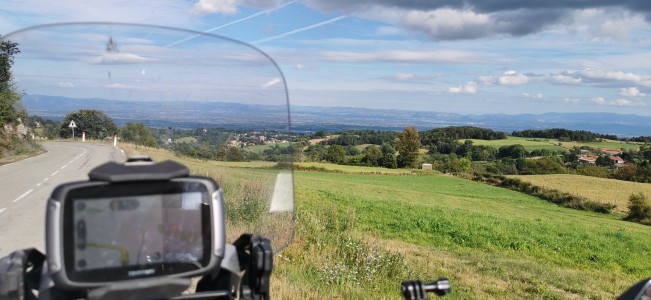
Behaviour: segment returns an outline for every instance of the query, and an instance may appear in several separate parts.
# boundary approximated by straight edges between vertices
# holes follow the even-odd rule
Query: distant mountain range
[[[447,126],[461,126],[468,125],[508,132],[526,129],[564,128],[575,130],[586,130],[606,134],[613,134],[624,137],[631,136],[651,136],[651,117],[631,114],[599,113],[557,113],[506,115],[502,114],[468,115],[423,111],[417,111],[337,107],[291,106],[292,127],[294,131],[303,132],[323,130],[365,129],[388,130],[401,130],[407,126],[415,126],[421,130]],[[56,96],[25,95],[23,102],[29,114],[60,120],[68,113],[81,109],[99,109],[114,119],[118,127],[132,120],[142,121],[153,127],[171,127],[190,128],[217,127],[247,129],[285,129],[287,122],[284,117],[288,109],[284,106],[270,105],[249,105],[233,103],[216,102],[183,101],[162,103],[147,101],[127,101],[100,99],[96,98],[88,99],[69,98]]]

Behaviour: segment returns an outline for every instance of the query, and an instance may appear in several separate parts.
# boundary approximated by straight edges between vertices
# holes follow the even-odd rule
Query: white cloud
[[[631,107],[646,106],[646,103],[645,103],[641,101],[633,101],[626,99],[618,99],[614,101],[614,104],[618,106]]]
[[[482,84],[484,84],[488,85],[493,84],[497,82],[497,78],[493,76],[479,76],[478,79]]]
[[[58,83],[59,87],[68,88],[73,88],[76,86],[71,82],[60,82]]]
[[[402,81],[404,81],[412,79],[416,76],[415,75],[410,73],[399,73],[394,76],[394,79]]]
[[[575,98],[574,98],[567,97],[562,99],[563,102],[569,104],[576,104],[574,105],[581,103],[581,99]]]
[[[540,99],[544,98],[544,95],[541,93],[529,94],[531,93],[522,93],[522,96],[526,98],[533,99]]]
[[[401,50],[393,50],[389,51],[365,52],[339,51],[326,51],[319,53],[324,61],[345,62],[370,63],[381,62],[408,63],[460,63],[481,62],[486,60],[486,55],[475,52],[451,50],[421,51]]]
[[[453,94],[460,93],[468,93],[473,94],[477,92],[477,85],[474,81],[470,81],[463,85],[462,85],[454,87],[449,87],[448,90],[449,93],[455,93]]]
[[[147,63],[154,62],[158,61],[158,59],[146,57],[131,53],[120,53],[106,52],[100,56],[94,57],[96,58],[91,59],[91,62],[97,64],[124,64]]]
[[[553,83],[569,85],[577,85],[582,83],[582,79],[577,77],[570,76],[562,74],[553,74],[548,76],[548,80]]]
[[[431,11],[418,11],[414,10],[404,12],[399,18],[399,22],[409,29],[415,30],[426,33],[429,37],[438,37],[448,39],[459,39],[477,37],[485,34],[485,31],[492,22],[489,16],[485,14],[480,14],[466,10],[457,10],[444,8]]]
[[[238,0],[198,0],[191,9],[190,12],[194,14],[200,15],[216,13],[227,15],[232,15],[237,12],[237,8]]]
[[[517,73],[517,72],[512,70],[506,72],[501,76],[498,78],[498,82],[502,85],[523,85],[529,83],[529,79],[526,75]]]
[[[598,105],[605,105],[606,103],[606,102],[605,98],[601,97],[596,97],[590,100],[592,101],[592,102]]]
[[[301,70],[304,69],[304,65],[300,64],[302,63],[297,63],[294,68],[297,70]]]
[[[592,102],[598,105],[618,106],[621,107],[640,107],[648,105],[645,102],[637,100],[620,99],[612,100],[614,101],[609,101],[602,97],[597,97],[592,99]]]
[[[640,92],[638,88],[634,87],[631,87],[627,88],[621,88],[620,90],[620,94],[621,96],[636,97],[641,97],[647,95],[644,93]]]

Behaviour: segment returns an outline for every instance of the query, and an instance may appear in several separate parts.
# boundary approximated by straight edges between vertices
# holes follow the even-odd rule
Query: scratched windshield
[[[56,185],[66,182],[87,179],[87,174],[92,168],[109,161],[123,162],[130,155],[148,155],[156,161],[174,160],[188,166],[192,174],[214,178],[224,191],[228,241],[232,242],[243,233],[257,233],[270,239],[274,250],[279,251],[289,243],[293,235],[294,206],[292,164],[292,137],[290,131],[288,101],[283,75],[272,60],[264,53],[246,44],[212,35],[159,27],[112,24],[69,24],[28,29],[4,36],[16,49],[12,71],[12,89],[29,111],[29,116],[16,121],[13,130],[24,133],[22,138],[37,142],[39,155],[1,167],[0,178],[4,198],[10,200],[2,203],[0,254],[4,255],[16,249],[31,247],[43,249],[45,201]],[[262,150],[273,147],[279,149],[273,157],[263,154]],[[130,218],[125,215],[121,225],[127,226]],[[119,250],[113,260],[120,264]]]

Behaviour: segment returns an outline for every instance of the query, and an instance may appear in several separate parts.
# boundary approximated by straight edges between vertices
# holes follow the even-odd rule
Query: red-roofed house
[[[597,157],[591,156],[583,156],[579,158],[579,162],[582,163],[586,163],[595,164],[596,162]]]
[[[610,156],[609,158],[616,164],[623,164],[625,162],[621,157],[617,156]]]

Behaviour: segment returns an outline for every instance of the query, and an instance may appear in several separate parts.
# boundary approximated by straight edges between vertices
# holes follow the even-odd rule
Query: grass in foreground
[[[585,197],[593,201],[601,203],[611,203],[617,206],[615,210],[623,213],[627,212],[628,199],[631,194],[642,192],[651,198],[651,184],[640,183],[610,179],[578,175],[562,174],[555,174],[553,175],[530,175],[508,176],[514,177],[541,187],[549,188]]]
[[[452,280],[454,291],[450,299],[502,298],[553,299],[576,298],[608,299],[613,298],[641,278],[649,275],[651,264],[646,257],[651,251],[651,237],[648,227],[618,220],[610,216],[566,209],[523,194],[447,176],[398,176],[333,174],[297,172],[298,227],[295,241],[282,255],[275,273],[282,283],[276,283],[275,295],[282,299],[317,298],[376,298],[399,299],[399,285],[402,280],[417,278],[430,279],[446,276]],[[383,275],[370,278],[364,277],[367,271]],[[350,262],[350,256],[359,258]]]

